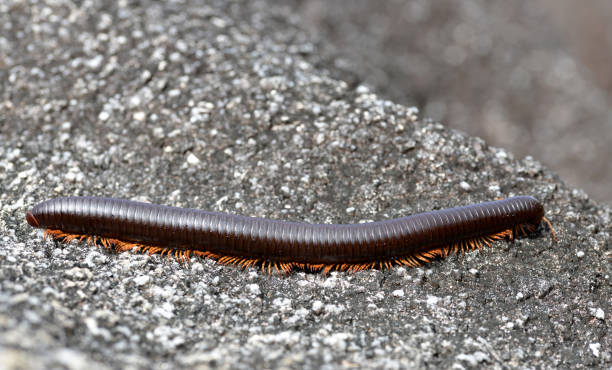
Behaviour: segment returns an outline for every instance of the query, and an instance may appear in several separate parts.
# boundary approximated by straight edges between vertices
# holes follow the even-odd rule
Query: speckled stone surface
[[[0,3],[0,254],[0,363],[7,368],[220,368],[453,367],[606,368],[612,366],[610,236],[612,211],[570,188],[533,158],[519,159],[482,141],[418,118],[416,110],[379,99],[374,92],[333,79],[313,42],[296,25],[294,13],[259,1],[229,2],[121,2],[109,7],[88,0],[79,6],[63,1]],[[356,222],[382,219],[526,193],[542,200],[561,240],[554,245],[549,234],[497,244],[494,248],[460,257],[453,257],[419,268],[354,273],[267,275],[196,259],[186,267],[155,255],[113,254],[81,244],[53,245],[25,223],[24,212],[39,201],[62,195],[109,196],[273,218],[311,222]]]

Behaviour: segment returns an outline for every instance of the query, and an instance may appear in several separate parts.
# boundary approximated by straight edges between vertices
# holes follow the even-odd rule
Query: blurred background
[[[491,145],[507,148],[519,158],[530,155],[561,175],[571,185],[583,189],[596,200],[612,204],[612,98],[612,0],[590,0],[587,4],[569,0],[536,0],[525,2],[478,0],[385,0],[291,0],[279,2],[279,6],[290,6],[303,26],[326,44],[321,46],[335,63],[336,73],[350,83],[365,84],[383,97],[420,108],[422,117],[430,117],[449,126],[483,138]]]

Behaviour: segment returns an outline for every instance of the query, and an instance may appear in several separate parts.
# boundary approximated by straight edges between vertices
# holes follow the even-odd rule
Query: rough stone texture
[[[612,47],[612,3],[608,0],[592,0],[588,6],[572,0],[537,0],[520,3],[504,1],[474,0],[457,1],[399,0],[308,0],[281,0],[280,4],[292,4],[296,12],[302,15],[302,24],[326,42],[328,53],[339,56],[346,81],[353,79],[372,86],[383,96],[396,102],[421,107],[424,115],[483,138],[494,145],[508,148],[520,156],[532,155],[551,167],[570,183],[582,188],[596,199],[612,204],[612,144]]]
[[[596,204],[582,192],[573,190],[533,158],[518,159],[508,152],[415,116],[415,110],[378,98],[372,91],[331,78],[313,43],[300,30],[288,9],[261,2],[120,2],[114,7],[87,0],[78,7],[67,1],[1,2],[0,8],[0,208],[0,363],[7,368],[185,368],[215,366],[224,368],[281,367],[291,368],[382,367],[610,367],[612,363],[610,253],[611,209]],[[546,232],[529,239],[498,243],[494,249],[439,261],[421,268],[322,275],[297,273],[284,277],[219,265],[209,260],[194,260],[187,267],[154,255],[112,254],[78,243],[54,246],[24,222],[25,211],[39,201],[62,195],[112,196],[242,214],[312,222],[355,222],[381,219],[519,194],[531,194],[542,200],[561,240],[554,245]]]

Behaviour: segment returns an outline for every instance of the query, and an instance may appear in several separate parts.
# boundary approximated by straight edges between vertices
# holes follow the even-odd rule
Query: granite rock
[[[608,367],[612,364],[610,255],[611,209],[591,201],[583,192],[572,189],[533,158],[515,158],[512,153],[420,117],[415,109],[379,98],[374,91],[335,79],[317,52],[317,43],[307,37],[288,8],[272,7],[265,1],[246,1],[98,2],[39,1],[0,3],[0,170],[0,362],[8,368],[220,368],[453,367]],[[499,242],[491,249],[434,262],[421,268],[323,275],[299,272],[287,276],[269,275],[197,259],[185,266],[157,255],[113,254],[79,243],[55,245],[25,223],[25,211],[39,201],[62,195],[110,196],[248,215],[309,222],[356,222],[382,219],[520,194],[534,195],[543,202],[560,238],[556,244],[546,232],[512,242]]]

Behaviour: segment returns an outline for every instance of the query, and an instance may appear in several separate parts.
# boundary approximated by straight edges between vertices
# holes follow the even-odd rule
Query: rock
[[[86,364],[102,367],[90,359],[103,359],[109,368],[167,368],[204,366],[246,368],[363,366],[396,368],[470,366],[504,367],[506,360],[527,368],[610,366],[611,331],[606,329],[612,274],[606,257],[612,211],[567,186],[545,167],[487,146],[485,142],[417,117],[414,109],[377,97],[376,92],[332,78],[314,43],[298,26],[290,9],[261,1],[230,2],[214,0],[204,5],[200,2],[85,2],[76,10],[58,1],[42,1],[0,7],[0,23],[10,38],[0,36],[0,77],[5,79],[0,96],[0,218],[0,353],[16,366],[46,368]],[[62,195],[90,195],[142,199],[170,205],[318,223],[378,220],[520,194],[529,194],[541,199],[560,239],[556,244],[545,229],[530,238],[497,242],[493,248],[397,272],[373,270],[354,273],[262,275],[258,269],[224,266],[207,259],[195,259],[185,266],[160,255],[115,254],[75,241],[61,246],[40,237],[24,220],[25,211],[39,201]],[[78,176],[66,177],[77,168]]]

